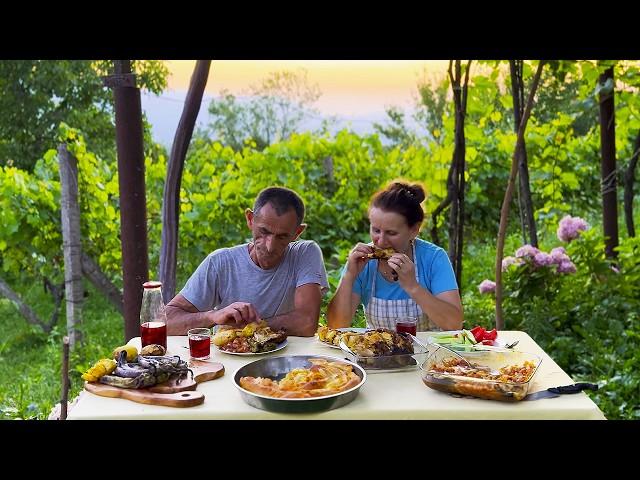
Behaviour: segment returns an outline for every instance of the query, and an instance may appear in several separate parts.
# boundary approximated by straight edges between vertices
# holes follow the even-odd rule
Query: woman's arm
[[[329,328],[345,328],[350,326],[360,301],[360,295],[352,292],[354,283],[359,274],[361,273],[369,260],[368,256],[373,250],[372,246],[362,243],[358,243],[351,251],[347,258],[346,268],[337,290],[334,296],[329,303],[327,311],[327,321]]]
[[[444,292],[434,296],[424,288],[417,284],[406,291],[411,297],[429,317],[431,321],[444,330],[457,330],[463,328],[463,310],[458,290],[452,290]]]
[[[360,301],[360,295],[352,292],[353,285],[355,280],[353,276],[347,271],[341,280],[337,290],[334,296],[329,303],[327,310],[327,324],[329,328],[341,328],[350,327]]]
[[[453,287],[435,295],[431,294],[428,290],[417,282],[415,275],[415,264],[407,255],[400,253],[394,254],[388,261],[390,267],[395,270],[398,275],[400,285],[421,308],[438,327],[447,330],[461,329],[463,325],[463,311],[458,289],[454,287],[455,279],[451,265],[445,252],[442,250],[440,277],[443,277],[449,281],[445,284]]]

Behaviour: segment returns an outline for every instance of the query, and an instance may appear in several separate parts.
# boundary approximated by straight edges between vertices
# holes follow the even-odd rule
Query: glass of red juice
[[[167,332],[166,323],[154,321],[155,322],[146,322],[141,324],[141,343],[143,348],[148,345],[155,344],[162,345],[166,351],[167,345]]]
[[[202,360],[210,358],[211,331],[207,328],[196,328],[188,330],[189,349],[191,358]]]
[[[408,333],[412,335],[416,336],[417,332],[417,328],[418,318],[416,317],[404,317],[396,319],[396,332],[401,333]]]

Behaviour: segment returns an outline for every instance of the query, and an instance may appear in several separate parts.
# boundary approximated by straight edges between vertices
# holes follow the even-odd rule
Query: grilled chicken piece
[[[256,330],[253,335],[253,338],[258,345],[263,345],[268,342],[277,343],[284,341],[287,337],[286,331],[283,329],[275,331],[268,327]]]
[[[388,260],[395,253],[394,249],[390,248],[382,249],[374,246],[374,252],[371,253],[367,255],[367,258],[378,259]]]

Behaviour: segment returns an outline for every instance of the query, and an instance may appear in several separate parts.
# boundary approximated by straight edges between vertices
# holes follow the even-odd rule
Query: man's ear
[[[248,228],[251,229],[252,229],[253,219],[254,219],[254,215],[253,211],[249,208],[248,207],[245,211],[245,215]]]
[[[304,223],[302,224],[301,224],[297,227],[295,235],[293,241],[297,240],[298,238],[306,228],[307,226],[308,225]]]

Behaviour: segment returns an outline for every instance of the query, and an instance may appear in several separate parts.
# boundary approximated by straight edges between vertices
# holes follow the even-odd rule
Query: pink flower
[[[586,231],[589,227],[586,221],[578,217],[572,217],[568,215],[561,219],[557,232],[558,239],[564,242],[569,242],[575,239],[580,235],[580,231]]]
[[[485,279],[480,284],[478,288],[480,293],[483,294],[494,292],[496,288],[496,286],[495,282]]]
[[[514,265],[520,266],[523,262],[521,259],[516,258],[512,256],[506,256],[502,261],[502,270],[503,272],[507,270],[509,266]]]
[[[557,267],[557,272],[560,273],[576,273],[576,266],[570,261],[562,261]]]
[[[566,250],[562,247],[557,247],[553,249],[552,249],[550,253],[550,254],[552,260],[552,264],[560,265],[563,262],[568,262],[571,260],[570,259],[566,253]]]
[[[528,244],[521,247],[515,252],[515,257],[520,258],[525,257],[534,258],[536,254],[540,253],[539,249]]]
[[[620,272],[620,271],[617,267],[612,265],[611,268],[611,269],[614,273],[619,274]]]
[[[553,263],[553,261],[552,256],[545,252],[538,252],[534,257],[534,265],[537,267],[542,267],[550,265],[554,264]]]

